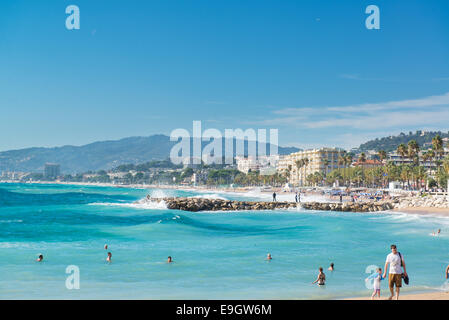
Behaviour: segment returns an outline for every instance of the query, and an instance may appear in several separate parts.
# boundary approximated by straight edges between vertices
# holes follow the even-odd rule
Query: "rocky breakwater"
[[[332,211],[355,212],[373,212],[390,210],[394,208],[394,204],[392,202],[384,201],[380,201],[378,202],[358,202],[328,203],[314,202],[302,203],[302,207],[306,209],[312,210],[327,211]]]
[[[298,204],[293,202],[241,201],[237,201],[217,199],[174,197],[169,197],[165,198],[152,198],[147,201],[154,202],[164,202],[168,209],[172,209],[179,210],[196,212],[201,211],[229,211],[252,210],[266,210],[285,209],[301,207],[309,210],[332,211],[363,212],[372,212],[389,210],[394,208],[393,204],[389,202],[377,202],[355,203],[350,202],[338,203],[307,202]]]
[[[235,201],[218,199],[196,198],[191,198],[179,197],[177,198],[171,197],[165,198],[152,198],[148,201],[164,202],[168,209],[172,209],[179,210],[196,212],[201,211],[227,211],[250,210],[266,210],[297,208],[296,203],[286,202],[269,202]]]
[[[445,208],[449,209],[449,201],[448,197],[444,196],[434,196],[429,195],[425,196],[401,197],[395,200],[395,209],[416,208]]]

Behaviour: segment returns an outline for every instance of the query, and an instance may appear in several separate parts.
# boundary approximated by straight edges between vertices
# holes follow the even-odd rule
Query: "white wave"
[[[22,220],[0,220],[0,223],[21,223],[24,221]]]
[[[108,206],[112,206],[127,207],[139,209],[153,209],[162,210],[167,209],[167,204],[163,201],[158,202],[156,201],[151,201],[144,199],[139,200],[133,203],[92,203],[88,205]]]
[[[216,193],[212,194],[206,194],[194,196],[188,197],[191,198],[198,198],[211,199],[228,200],[227,198],[220,195]]]
[[[160,198],[171,197],[175,196],[175,190],[167,189],[152,189],[149,194],[151,198]]]

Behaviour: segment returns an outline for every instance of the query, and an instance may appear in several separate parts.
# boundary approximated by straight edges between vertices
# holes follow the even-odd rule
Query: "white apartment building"
[[[278,155],[269,155],[271,156],[245,157],[237,156],[235,158],[238,170],[246,174],[251,171],[267,171],[267,169],[276,169],[279,162],[284,156]]]
[[[290,171],[289,183],[302,186],[306,184],[306,179],[308,175],[320,172],[325,175],[335,169],[344,167],[344,165],[339,165],[338,160],[340,156],[345,154],[345,150],[338,148],[320,148],[318,149],[314,149],[296,152],[289,155],[279,161],[277,169],[279,173],[284,173]],[[298,168],[297,164],[301,160],[307,161],[307,165],[303,165]]]

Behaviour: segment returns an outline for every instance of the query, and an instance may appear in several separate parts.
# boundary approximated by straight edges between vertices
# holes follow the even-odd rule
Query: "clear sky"
[[[195,0],[185,1],[89,0],[27,1],[1,0],[0,8],[0,150],[39,146],[80,145],[94,141],[160,133],[168,134],[175,128],[191,129],[193,120],[201,120],[204,128],[278,128],[280,144],[304,147],[327,146],[353,147],[370,138],[421,129],[449,130],[449,0],[377,0],[369,1],[357,0],[281,0]],[[81,30],[67,30],[65,8],[72,3],[80,8]],[[380,7],[380,30],[367,30],[365,9],[371,3]]]

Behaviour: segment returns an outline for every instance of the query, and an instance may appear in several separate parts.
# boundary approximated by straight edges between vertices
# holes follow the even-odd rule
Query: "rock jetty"
[[[449,198],[445,196],[438,196],[428,195],[426,196],[402,197],[397,199],[397,204],[396,202],[395,208],[399,209],[410,208],[445,208],[449,209]]]
[[[372,212],[389,210],[394,208],[394,204],[390,202],[366,202],[354,203],[350,202],[338,203],[304,202],[299,204],[292,202],[243,201],[237,201],[217,199],[174,197],[167,197],[165,198],[153,198],[146,200],[153,202],[164,202],[169,210],[171,209],[196,212],[201,211],[230,211],[253,210],[264,210],[287,209],[300,207],[311,210],[332,211],[359,212]]]
[[[394,203],[386,201],[379,202],[358,202],[328,203],[314,202],[302,203],[303,208],[311,210],[330,211],[358,212],[373,212],[390,210],[395,207]]]

